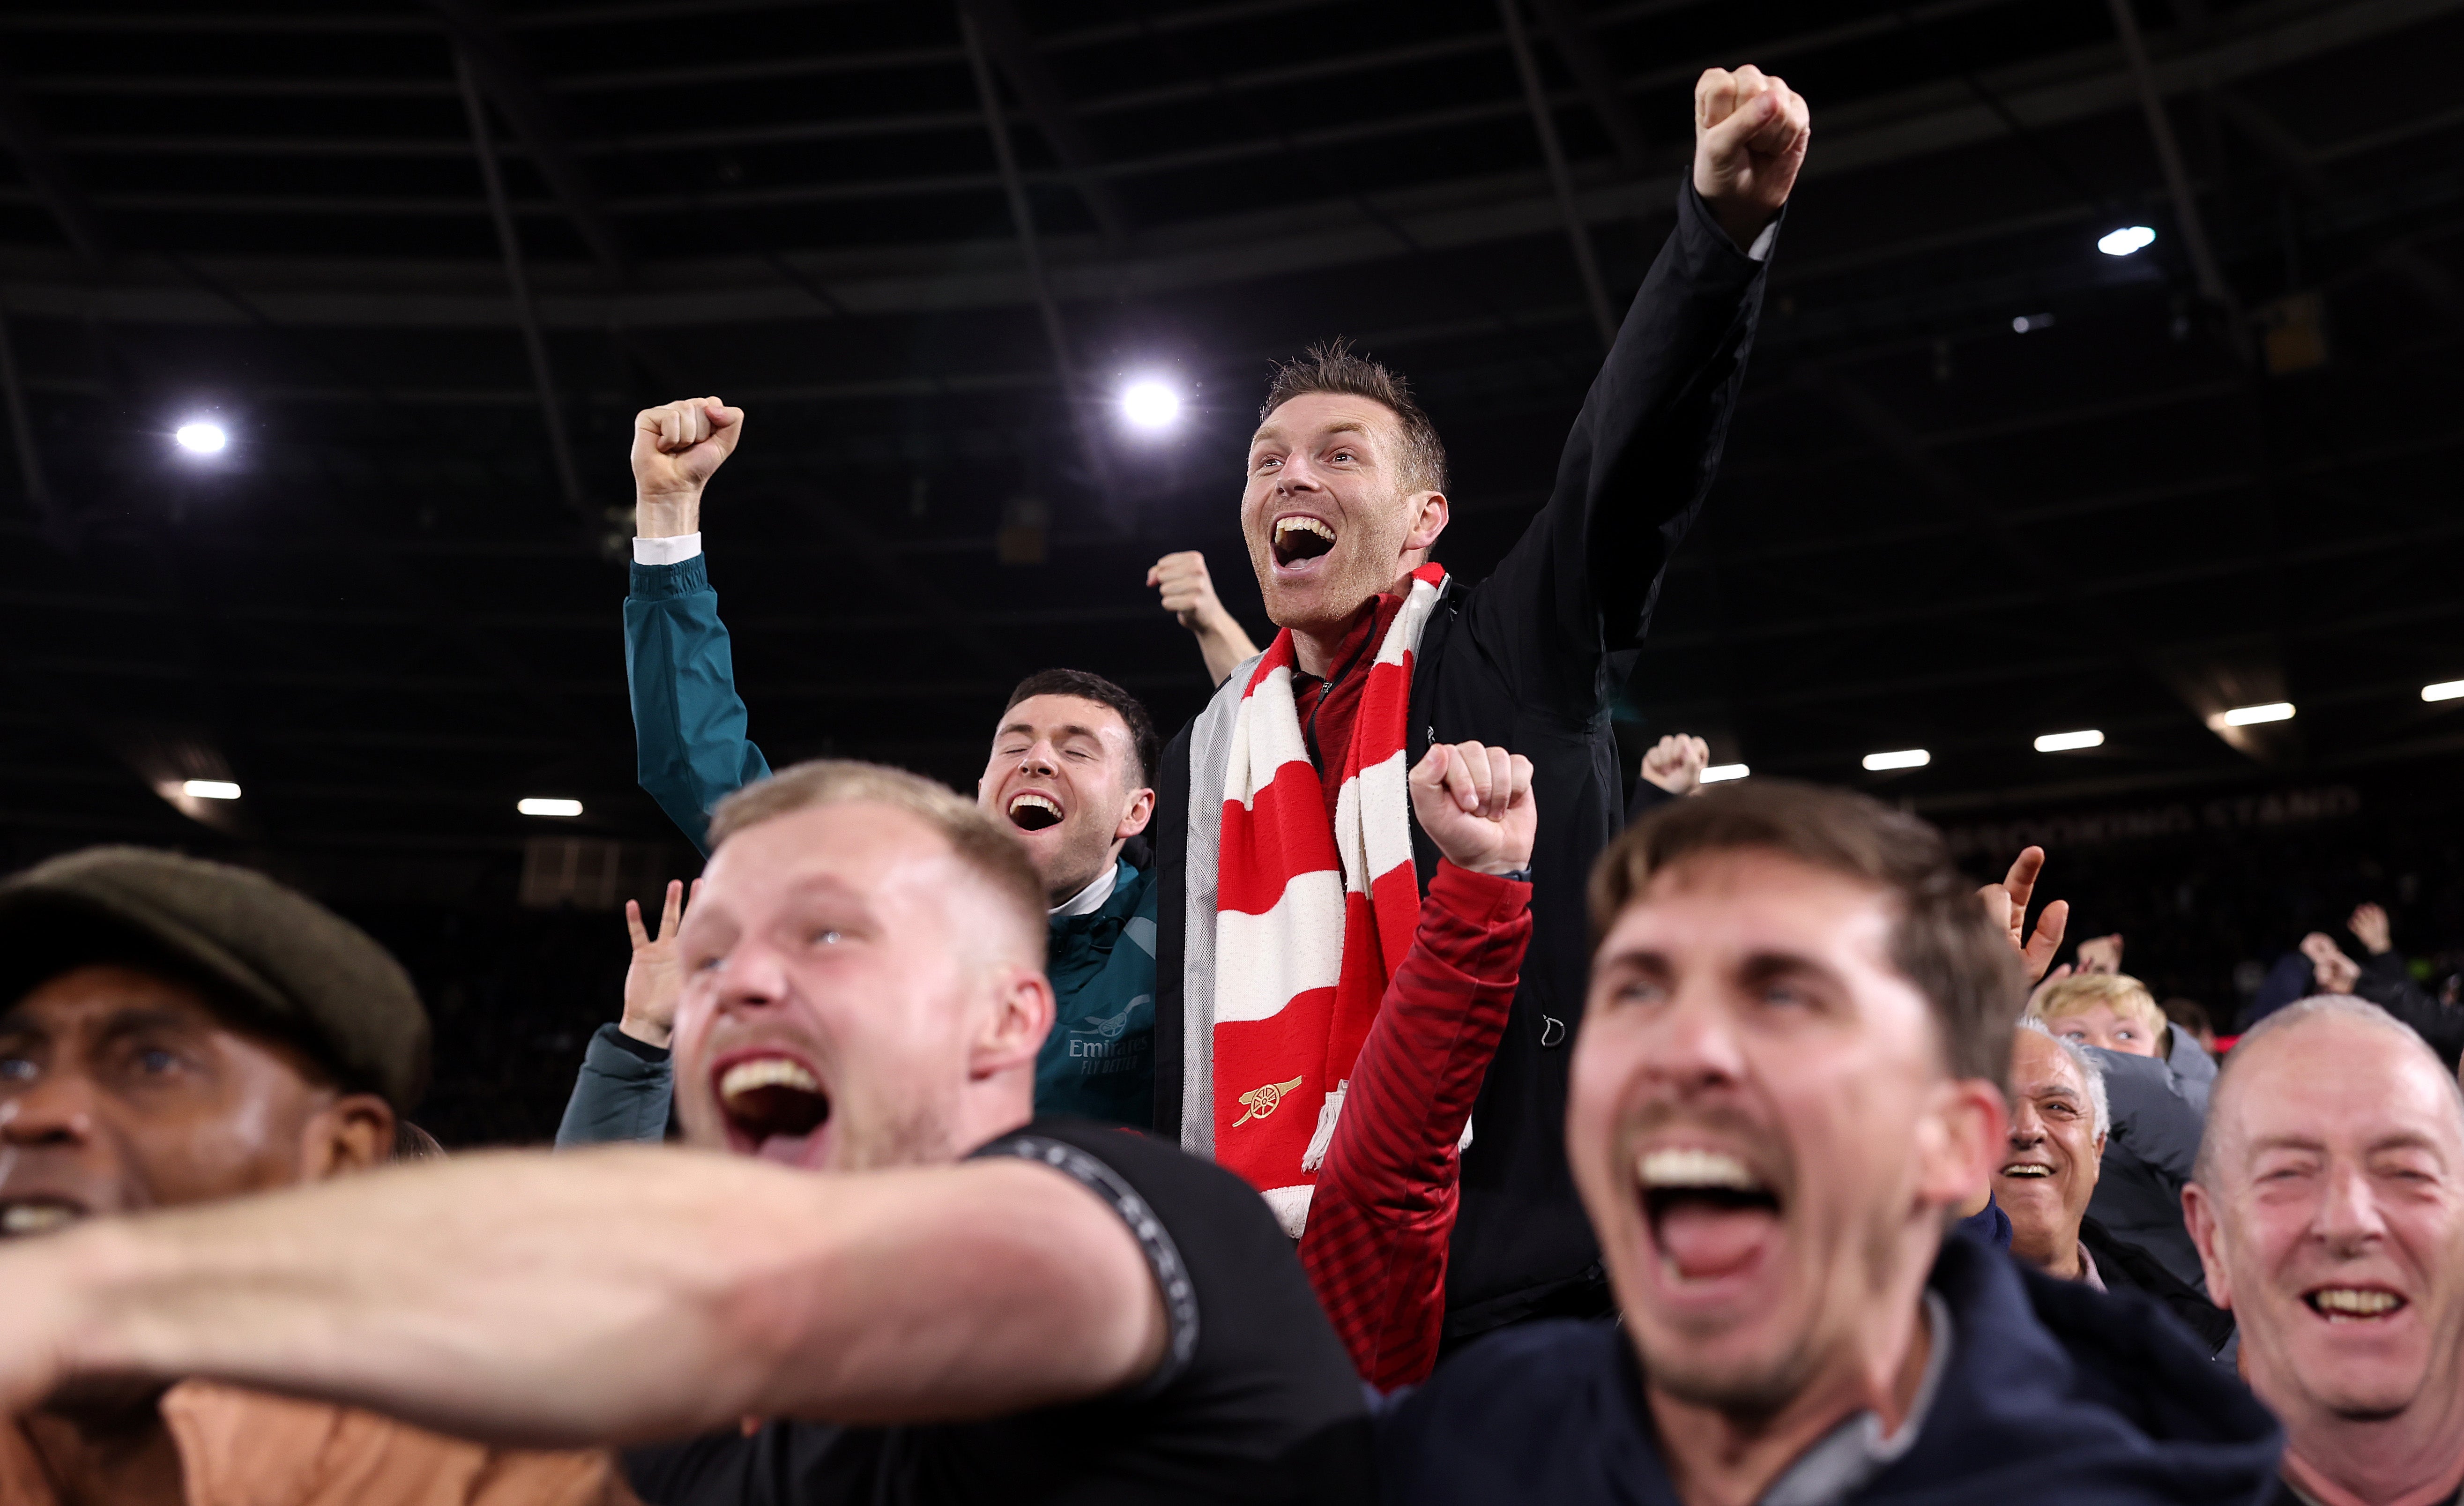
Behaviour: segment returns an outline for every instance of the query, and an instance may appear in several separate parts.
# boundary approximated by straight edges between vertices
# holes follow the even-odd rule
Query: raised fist
[[[1708,69],[1699,78],[1695,92],[1696,150],[1693,166],[1693,186],[1735,243],[1746,249],[1786,203],[1804,160],[1810,139],[1810,117],[1805,100],[1779,79],[1749,64],[1737,70]]]
[[[1640,777],[1672,795],[1683,796],[1696,792],[1700,786],[1702,774],[1709,761],[1709,750],[1705,739],[1680,734],[1671,734],[1662,737],[1644,756],[1639,768]]]
[[[2373,957],[2392,951],[2391,924],[2385,909],[2374,902],[2365,902],[2357,907],[2347,921],[2347,927]]]
[[[630,457],[640,512],[637,528],[646,538],[697,531],[698,499],[710,477],[735,450],[741,434],[744,413],[714,396],[670,403],[637,412]]]
[[[1220,686],[1237,665],[1255,655],[1258,650],[1217,595],[1202,553],[1193,550],[1171,553],[1159,559],[1147,574],[1146,585],[1159,590],[1160,605],[1197,637],[1211,678]]]
[[[1145,584],[1160,590],[1160,604],[1184,629],[1201,632],[1216,625],[1226,614],[1214,588],[1203,554],[1193,549],[1165,555],[1149,570]]]
[[[1434,744],[1409,774],[1410,795],[1419,825],[1448,860],[1468,871],[1500,875],[1529,867],[1536,831],[1536,801],[1531,788],[1531,764],[1528,758],[1475,742]]]

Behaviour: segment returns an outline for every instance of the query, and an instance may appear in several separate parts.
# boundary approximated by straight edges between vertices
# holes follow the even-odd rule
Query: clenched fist
[[[710,478],[736,448],[742,432],[743,410],[726,406],[715,396],[671,402],[637,413],[630,458],[637,490],[637,532],[645,537],[666,537],[698,531],[699,497]]]
[[[1259,652],[1234,617],[1223,607],[1214,587],[1203,554],[1191,549],[1165,555],[1149,569],[1145,584],[1159,590],[1161,606],[1197,637],[1213,682],[1220,686],[1236,666]]]
[[[1708,69],[1699,78],[1695,92],[1696,147],[1692,185],[1737,245],[1747,249],[1786,202],[1804,160],[1810,139],[1810,118],[1806,102],[1779,78],[1748,65],[1737,70]]]
[[[1407,779],[1414,810],[1420,826],[1447,859],[1464,870],[1500,875],[1529,867],[1536,831],[1536,800],[1531,788],[1532,765],[1528,758],[1472,741],[1457,744],[1434,743]]]
[[[1639,768],[1640,777],[1672,795],[1683,796],[1697,792],[1701,786],[1701,777],[1709,761],[1709,749],[1705,739],[1681,734],[1671,734],[1662,737],[1644,756]]]

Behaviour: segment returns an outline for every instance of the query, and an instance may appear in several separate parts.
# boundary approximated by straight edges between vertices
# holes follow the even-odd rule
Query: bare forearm
[[[94,1226],[56,1242],[72,1314],[64,1349],[69,1374],[199,1375],[369,1406],[450,1431],[508,1443],[620,1442],[704,1430],[753,1413],[866,1422],[969,1415],[1096,1389],[1130,1362],[1117,1322],[1077,1341],[1033,1313],[1089,1310],[1053,1259],[1029,1247],[1054,1239],[1039,1206],[1081,1195],[1028,1180],[1053,1175],[1025,1165],[830,1177],[674,1150],[627,1148],[561,1157],[510,1153],[371,1175],[220,1207]],[[956,1219],[952,1193],[979,1210]]]
[[[700,531],[699,518],[701,495],[697,490],[690,493],[654,496],[637,495],[636,519],[636,536],[646,538],[676,537]]]
[[[1240,664],[1256,655],[1259,651],[1235,619],[1225,613],[1196,631],[1212,683],[1221,685]]]

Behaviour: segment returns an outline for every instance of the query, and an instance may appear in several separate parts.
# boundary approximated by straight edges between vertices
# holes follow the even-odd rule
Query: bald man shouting
[[[2289,1429],[2277,1503],[2321,1506],[2433,1506],[2455,1502],[2464,1484],[2464,1094],[2421,1037],[2374,1005],[2343,995],[2306,1000],[2269,1017],[2242,1038],[2216,1082],[2196,1176],[2183,1199],[2214,1299],[2238,1318],[2247,1379]]]

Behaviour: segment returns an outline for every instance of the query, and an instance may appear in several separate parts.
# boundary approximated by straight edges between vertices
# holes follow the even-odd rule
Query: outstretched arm
[[[702,490],[740,439],[743,413],[713,397],[674,402],[637,413],[631,458],[637,488],[635,558],[626,609],[627,682],[636,730],[639,782],[698,849],[705,849],[710,810],[726,795],[770,773],[766,760],[747,737],[748,714],[735,688],[729,634],[719,619],[699,539]]]
[[[87,1381],[202,1377],[369,1407],[450,1432],[507,1444],[591,1444],[682,1436],[757,1414],[867,1424],[984,1416],[1099,1395],[1149,1374],[1164,1353],[1166,1317],[1146,1259],[1121,1218],[1060,1171],[1021,1159],[866,1174],[819,1174],[685,1150],[624,1147],[565,1156],[508,1152],[423,1163],[200,1208],[93,1222],[0,1250],[0,1416],[15,1413]]]
[[[1299,1252],[1313,1288],[1363,1379],[1383,1389],[1417,1383],[1433,1369],[1442,1330],[1448,1246],[1459,1207],[1459,1144],[1508,1016],[1531,930],[1529,883],[1509,876],[1529,863],[1536,822],[1528,761],[1475,742],[1434,746],[1410,777],[1416,814],[1445,854],[1433,876],[1413,943],[1394,973],[1352,1073],[1314,1190]]]
[[[1667,561],[1691,523],[1714,477],[1761,303],[1770,240],[1811,136],[1805,103],[1780,80],[1749,69],[1706,71],[1696,87],[1696,155],[1689,182],[1679,190],[1678,224],[1646,277],[1569,433],[1550,498],[1471,609],[1474,630],[1529,695],[1588,716],[1597,705],[1601,658],[1640,639]]]

